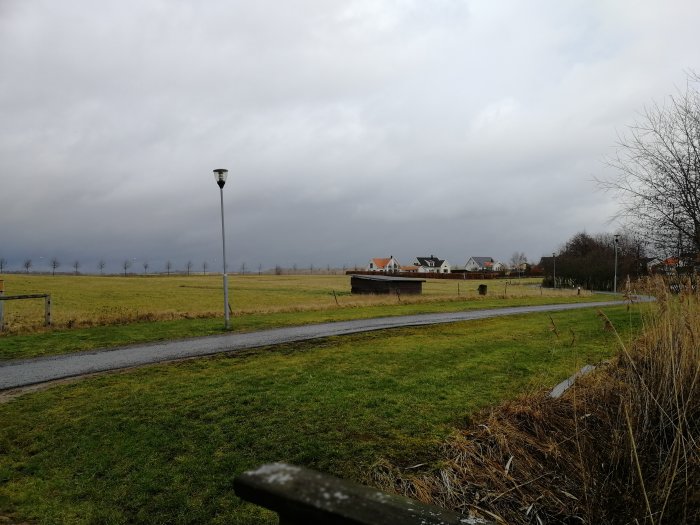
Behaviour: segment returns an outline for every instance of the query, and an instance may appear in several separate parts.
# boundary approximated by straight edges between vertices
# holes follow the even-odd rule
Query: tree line
[[[168,275],[175,274],[190,276],[195,273],[206,275],[212,270],[208,261],[202,261],[198,266],[191,260],[187,261],[181,269],[177,269],[171,260],[167,260],[162,267],[155,268],[147,259],[137,264],[135,259],[125,259],[120,262],[118,273],[125,276],[137,274],[147,275],[152,274]],[[290,267],[284,267],[276,264],[273,268],[266,268],[260,263],[255,267],[251,267],[243,261],[238,268],[238,273],[243,275],[256,273],[260,275],[264,273],[277,275],[290,274],[331,274],[344,273],[349,268],[346,264],[340,268],[329,264],[324,267],[312,264],[305,266],[294,264]],[[53,276],[62,267],[62,263],[58,258],[54,257],[48,261],[48,269]],[[37,269],[34,262],[30,257],[22,261],[21,267],[25,274]],[[69,266],[73,269],[69,272],[78,275],[83,265],[79,260],[74,260]],[[96,264],[95,269],[104,276],[107,263],[104,259],[100,259]],[[4,257],[0,257],[0,274],[8,270],[8,260]],[[353,269],[359,270],[356,264]]]
[[[540,262],[545,272],[544,286],[561,288],[581,286],[586,289],[605,290],[613,290],[615,286],[614,280],[616,273],[618,286],[628,278],[636,279],[648,273],[647,264],[650,259],[646,256],[644,240],[627,233],[615,234],[606,233],[590,234],[581,231],[567,241],[559,250],[550,257],[543,257]],[[617,260],[617,270],[615,266]]]
[[[184,273],[188,276],[195,271],[195,266],[192,261],[188,261],[184,266],[184,270],[176,270],[172,262],[169,260],[164,263],[162,271],[155,273],[161,273],[169,275],[173,273]],[[135,265],[135,259],[124,259],[120,264],[120,272],[126,276]],[[55,275],[57,270],[62,266],[62,262],[58,258],[54,257],[49,260],[48,265],[52,275]],[[30,258],[22,260],[21,267],[25,273],[29,273],[35,268],[34,261]],[[75,260],[69,265],[72,269],[71,273],[78,275],[83,265],[79,260]],[[107,263],[104,259],[100,259],[96,264],[95,268],[100,274],[104,275]],[[146,276],[149,272],[149,268],[153,273],[153,268],[151,264],[147,259],[139,264]],[[9,269],[8,260],[4,257],[0,257],[0,274]],[[200,266],[202,273],[206,275],[210,267],[208,261],[203,261]]]

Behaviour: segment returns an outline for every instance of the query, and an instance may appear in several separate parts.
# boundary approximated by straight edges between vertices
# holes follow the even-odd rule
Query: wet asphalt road
[[[71,377],[193,357],[205,356],[219,353],[292,342],[400,327],[438,324],[530,313],[560,311],[625,304],[623,300],[603,302],[516,307],[459,312],[427,314],[346,321],[283,328],[247,333],[235,333],[159,343],[77,353],[73,354],[22,360],[0,362],[0,390],[12,389]]]

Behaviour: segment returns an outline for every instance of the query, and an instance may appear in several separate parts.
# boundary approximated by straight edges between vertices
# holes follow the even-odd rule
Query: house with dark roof
[[[465,271],[493,271],[495,262],[493,258],[489,257],[477,257],[475,256],[468,259],[465,265]]]
[[[419,273],[451,273],[451,265],[445,260],[440,259],[431,254],[430,257],[417,257],[414,265]]]

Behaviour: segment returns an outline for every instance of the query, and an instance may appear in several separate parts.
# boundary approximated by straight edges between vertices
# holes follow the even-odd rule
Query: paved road
[[[540,312],[564,311],[584,308],[610,306],[624,304],[624,300],[593,303],[581,303],[501,308],[496,309],[377,318],[299,326],[246,333],[234,333],[183,340],[119,348],[24,360],[16,360],[0,363],[0,391],[77,376],[199,356],[292,342],[400,327],[428,325]]]

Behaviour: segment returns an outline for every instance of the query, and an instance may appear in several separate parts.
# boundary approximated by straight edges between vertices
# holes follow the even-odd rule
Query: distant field
[[[125,277],[20,275],[5,275],[6,294],[35,293],[51,293],[53,308],[53,325],[51,329],[43,329],[43,300],[14,301],[7,303],[5,319],[9,328],[0,335],[0,360],[27,358],[217,334],[223,332],[223,296],[220,276]],[[597,300],[606,300],[610,297],[583,293],[579,296],[572,290],[556,290],[540,289],[536,280],[486,282],[489,292],[486,297],[477,295],[476,288],[483,281],[462,281],[428,280],[424,285],[424,296],[352,296],[349,292],[349,276],[256,276],[234,276],[230,279],[231,301],[234,312],[231,328],[235,331],[250,331],[305,324],[391,316]]]
[[[221,317],[223,308],[222,280],[220,275],[196,276],[86,276],[10,274],[3,276],[6,294],[50,293],[54,328],[72,328],[146,321]],[[538,279],[474,281],[428,280],[424,285],[423,296],[390,296],[354,296],[350,294],[349,275],[292,276],[247,275],[229,277],[230,303],[235,316],[373,307],[457,301],[480,301],[484,307],[492,306],[489,301],[530,297],[547,298],[549,302],[567,301],[576,294],[571,290],[541,290]],[[43,302],[39,300],[5,302],[5,317],[7,331],[11,333],[27,333],[40,328],[43,320]],[[478,296],[476,290],[479,284],[487,284],[490,293],[486,298]]]

